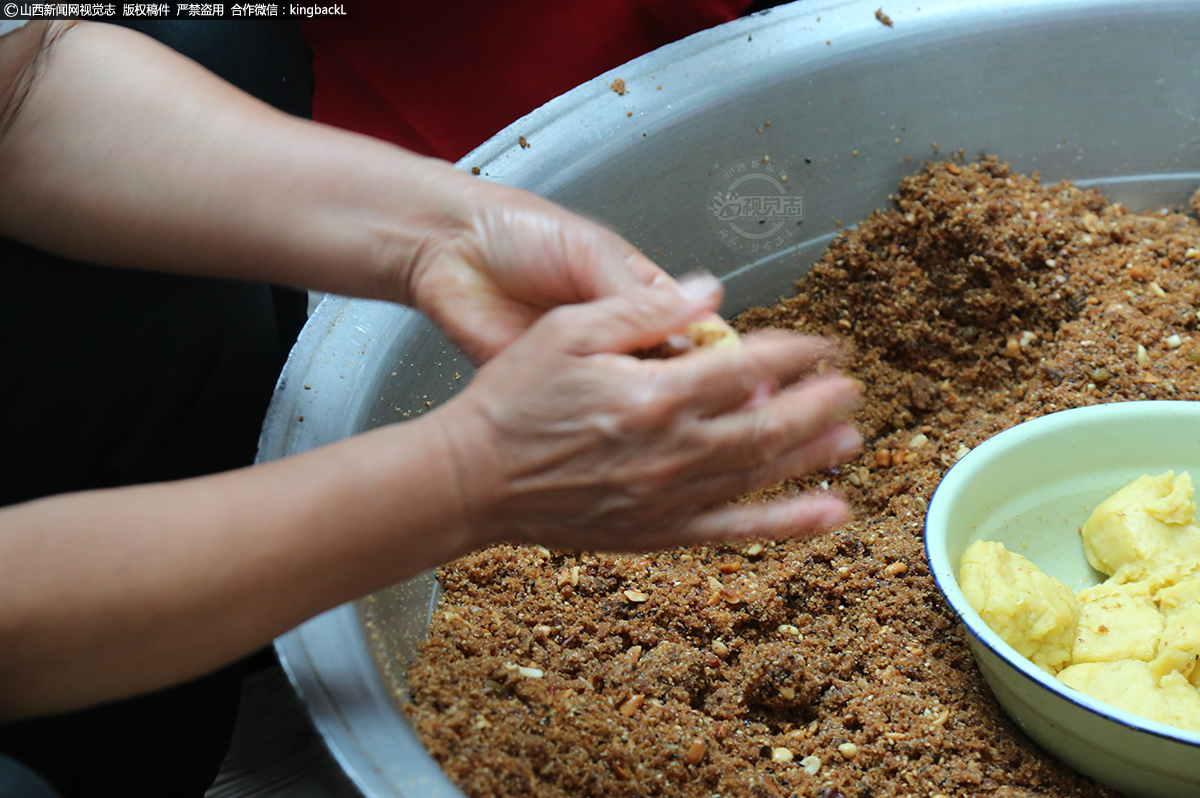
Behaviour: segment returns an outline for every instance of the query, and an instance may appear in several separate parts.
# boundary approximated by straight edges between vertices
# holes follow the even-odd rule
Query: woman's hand
[[[136,32],[105,24],[33,23],[0,39],[0,170],[6,191],[0,192],[0,233],[58,254],[98,264],[254,280],[417,305],[477,362],[484,362],[510,344],[550,307],[589,301],[672,279],[620,236],[531,193],[470,176],[440,160],[421,157],[382,142],[287,116],[244,94],[187,59]]]
[[[750,336],[735,350],[701,350],[669,361],[639,360],[626,353],[655,343],[715,309],[720,301],[719,283],[710,277],[632,290],[621,295],[549,311],[524,335],[483,368],[466,391],[439,412],[457,462],[459,491],[471,537],[480,544],[504,540],[541,543],[568,549],[643,549],[693,544],[704,540],[807,535],[845,521],[848,513],[841,499],[825,494],[769,503],[725,506],[730,499],[793,475],[833,465],[857,451],[862,440],[851,426],[840,420],[858,399],[857,383],[833,373],[814,374],[819,362],[833,353],[822,341],[784,333]]]
[[[475,189],[461,192],[463,224],[431,239],[411,269],[406,295],[428,316],[477,364],[488,360],[520,336],[549,309],[561,305],[588,302],[642,286],[674,283],[673,279],[618,234],[525,191],[477,182]]]

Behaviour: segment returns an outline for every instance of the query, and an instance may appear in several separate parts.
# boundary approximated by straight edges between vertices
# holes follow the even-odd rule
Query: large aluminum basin
[[[1200,182],[1200,11],[1194,2],[968,2],[953,0],[884,3],[894,27],[883,26],[873,14],[881,1],[799,2],[715,28],[655,51],[571,91],[504,130],[461,162],[463,168],[480,167],[486,178],[526,188],[613,226],[674,274],[704,267],[726,280],[728,313],[784,295],[826,246],[840,222],[850,225],[886,203],[899,181],[931,158],[964,148],[968,157],[992,152],[1022,171],[1099,187],[1133,209],[1183,203]],[[436,586],[429,574],[322,615],[277,640],[278,655],[334,757],[367,798],[461,796],[416,741],[396,701],[404,694],[404,671],[426,629]],[[269,461],[419,413],[451,396],[471,372],[470,366],[421,315],[384,303],[329,297],[318,307],[292,353],[266,418],[258,457]],[[744,236],[728,247],[708,206],[724,168],[767,156],[789,172],[787,195],[803,198],[803,222],[787,242],[754,252]],[[621,97],[608,87],[618,77],[629,91]]]

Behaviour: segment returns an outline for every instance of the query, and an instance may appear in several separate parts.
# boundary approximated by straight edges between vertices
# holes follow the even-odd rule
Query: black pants
[[[0,238],[0,506],[70,491],[186,478],[247,465],[253,461],[261,422],[278,374],[305,317],[305,294],[264,285],[105,268],[70,261]],[[240,662],[204,678],[157,693],[73,713],[0,725],[0,798],[29,798],[51,794],[15,773],[12,759],[24,763],[66,798],[200,798],[214,778],[231,736],[244,669]],[[166,21],[128,24],[183,53],[243,89],[289,113],[311,118],[312,86],[311,55],[294,22]]]

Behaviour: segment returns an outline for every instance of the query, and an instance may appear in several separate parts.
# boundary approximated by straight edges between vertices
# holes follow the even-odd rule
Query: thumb
[[[660,343],[670,335],[678,332],[691,322],[713,313],[719,307],[723,294],[721,283],[711,275],[703,274],[686,278],[680,282],[661,282],[655,286],[632,288],[619,294],[587,303],[560,307],[553,315],[559,318],[562,347],[571,354],[625,353]]]

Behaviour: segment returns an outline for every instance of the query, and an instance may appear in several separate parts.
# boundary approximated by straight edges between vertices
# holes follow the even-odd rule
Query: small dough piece
[[[739,347],[741,343],[739,334],[725,320],[717,319],[690,323],[683,333],[696,347],[707,347],[719,349]]]
[[[1021,654],[1048,672],[1056,673],[1070,662],[1080,604],[1070,589],[1060,581],[1046,574],[1021,555],[1007,551],[1002,543],[977,541],[964,553],[960,566],[959,584],[967,600],[992,630]]]
[[[1157,656],[1151,663],[1151,673],[1159,681],[1173,671],[1179,672],[1194,685],[1200,685],[1200,667],[1196,666],[1200,658],[1200,578],[1192,577],[1159,591],[1156,597],[1160,611],[1165,619],[1165,624],[1158,641]]]
[[[1062,683],[1099,700],[1143,717],[1192,731],[1200,731],[1200,692],[1180,673],[1174,672],[1164,676],[1160,682],[1153,677],[1150,664],[1139,660],[1124,660],[1116,662],[1101,662],[1072,665],[1057,675]]]
[[[714,316],[710,319],[691,323],[684,329],[683,333],[669,336],[667,340],[657,345],[635,351],[632,355],[644,359],[663,359],[681,356],[697,348],[728,349],[741,346],[740,335],[729,324],[719,317]]]
[[[1184,471],[1177,478],[1172,470],[1160,476],[1143,476],[1102,502],[1084,524],[1082,531],[1085,553],[1092,566],[1121,583],[1150,578],[1154,589],[1170,584],[1189,574],[1200,559],[1200,530],[1194,526],[1196,504],[1192,499],[1193,487],[1190,475]]]
[[[1200,573],[1183,579],[1172,585],[1160,589],[1155,597],[1161,611],[1167,619],[1171,619],[1176,615],[1194,608],[1200,608]]]
[[[1149,664],[1151,675],[1155,680],[1161,684],[1163,679],[1172,674],[1178,674],[1195,686],[1200,676],[1200,669],[1196,668],[1196,655],[1179,647],[1165,647]]]
[[[1122,659],[1135,659],[1148,662],[1157,656],[1159,636],[1164,626],[1164,621],[1150,593],[1148,584],[1142,581],[1123,585],[1107,582],[1079,592],[1080,610],[1077,635],[1071,657],[1073,663],[1112,662]]]

